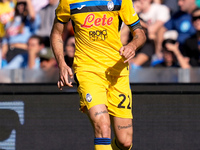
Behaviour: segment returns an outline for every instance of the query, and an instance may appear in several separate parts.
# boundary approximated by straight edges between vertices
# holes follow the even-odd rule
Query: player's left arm
[[[121,47],[119,51],[121,56],[123,56],[125,59],[124,63],[126,63],[135,56],[135,54],[136,50],[140,48],[145,42],[146,40],[146,36],[143,30],[141,25],[139,24],[141,23],[137,23],[137,24],[133,26],[129,26],[130,29],[133,36],[133,38],[131,42],[130,42],[125,46]]]

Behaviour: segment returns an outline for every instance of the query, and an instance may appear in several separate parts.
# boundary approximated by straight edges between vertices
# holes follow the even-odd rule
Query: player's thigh
[[[114,129],[116,139],[121,143],[125,144],[126,143],[132,143],[133,131],[133,126],[132,119],[127,118],[123,118],[114,117],[110,118],[112,119],[112,125]]]
[[[106,84],[104,80],[102,79],[101,75],[96,74],[91,72],[77,72],[79,73],[75,74],[75,81],[76,81],[78,85],[78,89],[77,90],[79,94],[80,98],[80,104],[81,110],[85,110],[84,107],[88,108],[86,109],[89,110],[90,110],[90,108],[94,107],[94,106],[103,104],[107,106],[108,105],[107,98],[106,90],[105,85]]]
[[[108,100],[108,108],[110,115],[120,118],[127,118],[131,119],[133,118],[132,113],[132,95],[129,82],[129,77],[127,76],[123,76],[119,77],[112,77],[112,82],[107,94]],[[115,82],[116,81],[118,82]]]
[[[107,108],[104,104],[101,104],[99,105],[94,106],[88,110],[87,111],[88,116],[89,114],[90,119],[94,121],[97,120],[99,120],[97,119],[101,117],[99,116],[104,116],[105,119],[109,119],[110,120]]]

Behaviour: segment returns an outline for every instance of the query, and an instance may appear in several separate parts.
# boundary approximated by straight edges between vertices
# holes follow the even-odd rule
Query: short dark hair
[[[166,46],[167,43],[175,44],[176,42],[176,40],[170,39],[165,39],[162,43],[162,47],[163,49],[167,49]]]
[[[44,39],[40,36],[36,35],[32,35],[29,39],[38,39],[39,43],[39,45],[45,44],[44,43]]]

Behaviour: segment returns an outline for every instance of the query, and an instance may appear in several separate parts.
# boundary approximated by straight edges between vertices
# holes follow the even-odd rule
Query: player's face
[[[178,1],[178,5],[179,5],[181,10],[185,12],[189,12],[191,8],[191,6],[195,3],[194,0],[180,0]]]
[[[200,31],[200,10],[196,11],[195,14],[194,12],[192,16],[193,24],[194,26],[197,31]]]

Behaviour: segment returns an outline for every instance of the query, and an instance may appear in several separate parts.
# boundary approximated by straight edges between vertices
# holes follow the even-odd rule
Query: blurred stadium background
[[[76,85],[72,88],[65,87],[62,92],[57,88],[58,70],[55,59],[50,49],[49,36],[54,17],[54,11],[57,6],[58,0],[0,0],[0,150],[93,150],[93,131],[86,115],[79,112],[79,96],[76,90]],[[155,35],[158,30],[153,24],[154,18],[159,18],[163,21],[161,25],[168,29],[172,28],[171,24],[164,24],[178,11],[183,8],[186,16],[177,26],[180,25],[180,30],[182,36],[178,36],[176,32],[169,32],[162,37],[173,44],[186,33],[190,36],[194,33],[199,33],[199,30],[196,26],[198,32],[194,29],[191,21],[199,21],[200,15],[192,16],[189,10],[193,7],[185,8],[191,2],[200,8],[200,0],[195,0],[184,0],[187,5],[178,4],[178,0],[154,0],[157,6],[162,4],[160,13],[153,13],[153,19],[146,17],[144,11],[147,8],[142,8],[141,2],[148,2],[149,7],[152,0],[133,0],[134,6],[143,22],[142,26],[146,32],[150,37],[144,49],[139,50],[135,58],[141,54],[145,54],[145,57],[131,61],[130,64],[130,81],[133,97],[134,130],[133,145],[133,150],[200,150],[200,91],[199,44],[198,40],[194,45],[191,41],[188,44],[196,47],[197,53],[191,53],[187,52],[191,62],[187,59],[178,60],[179,55],[172,55],[177,53],[171,49],[171,60],[170,65],[162,64],[166,60],[160,57],[160,52],[163,53],[162,44],[160,46],[160,51],[156,51],[156,46],[153,41],[159,40]],[[24,33],[21,29],[27,25],[27,21],[35,20],[35,27],[31,26],[31,31],[36,31],[29,34],[43,37],[43,47],[38,49],[33,55],[26,52],[36,50],[29,48],[25,50],[26,56],[35,56],[35,66],[29,64],[27,57],[19,57],[13,61],[6,60],[6,53],[4,49],[7,44],[7,51],[11,52],[18,46],[20,42],[24,42],[16,51],[28,43],[28,35],[22,38],[14,37]],[[66,62],[72,66],[75,45],[74,40],[73,26],[69,23],[66,28],[66,33],[63,37],[65,44],[64,50]],[[11,26],[9,30],[10,20],[14,26],[14,20],[20,20],[17,16],[16,9],[17,4],[24,7],[24,12],[21,16],[20,28]],[[124,45],[130,40],[129,30],[124,25],[121,36],[121,40]],[[6,43],[5,40],[10,36],[13,41],[18,43]],[[137,60],[141,60],[144,59],[143,64],[138,64]],[[41,18],[40,25],[37,17],[39,14]],[[163,18],[156,15],[165,13]],[[154,67],[160,62],[162,65],[158,67]],[[15,56],[18,56],[18,52],[16,52]],[[174,63],[174,57],[177,57]],[[187,21],[189,16],[190,22]],[[25,9],[27,5],[29,9]]]

